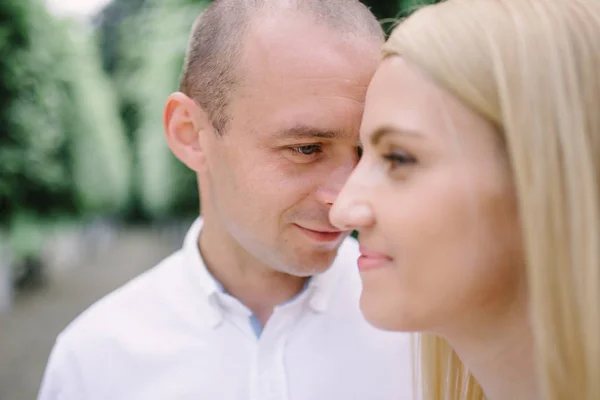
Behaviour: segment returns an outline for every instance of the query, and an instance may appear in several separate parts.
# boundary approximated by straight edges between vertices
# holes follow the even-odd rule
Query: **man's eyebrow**
[[[315,127],[308,125],[300,124],[302,125],[297,125],[281,130],[276,133],[276,136],[286,139],[311,139],[315,138],[326,139],[333,139],[341,136],[340,132],[325,130]]]
[[[381,140],[385,136],[389,134],[397,134],[405,136],[423,138],[423,133],[416,131],[407,129],[403,129],[399,127],[391,125],[384,125],[377,128],[370,137],[370,141],[372,146],[376,146]]]

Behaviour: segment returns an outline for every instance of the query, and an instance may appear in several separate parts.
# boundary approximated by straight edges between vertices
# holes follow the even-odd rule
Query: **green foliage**
[[[119,106],[119,110],[125,129],[127,138],[132,146],[134,141],[133,135],[139,124],[139,113],[135,99],[131,98],[128,81],[131,76],[135,76],[135,72],[139,69],[142,61],[139,56],[139,51],[136,51],[137,45],[131,36],[135,34],[139,16],[148,4],[148,0],[113,0],[102,10],[96,18],[98,45],[100,49],[103,68],[113,81]],[[127,37],[126,43],[133,44],[134,48],[126,48],[123,43]],[[137,192],[133,191],[134,199]]]
[[[406,16],[415,11],[421,7],[432,4],[439,3],[441,0],[399,0],[401,11],[402,16]]]
[[[8,235],[8,241],[11,252],[16,261],[20,261],[27,258],[38,256],[43,246],[44,236],[37,217],[26,213],[20,213],[13,216],[12,223]]]
[[[131,172],[130,152],[124,133],[112,84],[102,71],[97,49],[88,31],[81,25],[58,19],[48,14],[41,0],[0,1],[0,229],[7,234],[6,242],[17,264],[36,260],[43,248],[49,224],[84,214],[111,214],[121,212],[126,208],[131,188],[130,178]]]
[[[398,17],[400,16],[402,0],[395,1],[385,0],[361,0],[361,2],[365,4],[377,18],[381,23],[382,27],[387,35],[389,34],[394,22],[396,22]]]
[[[149,0],[112,0],[94,19],[97,26],[98,44],[101,52],[103,69],[112,76],[116,70],[120,68],[122,64],[122,46],[120,46],[121,32],[121,27],[127,24],[131,17],[140,13],[143,8],[147,6]]]
[[[167,98],[177,88],[190,29],[194,19],[209,2],[204,1],[166,0],[148,0],[138,14],[131,15],[121,26],[118,49],[119,63],[114,72],[114,78],[120,91],[121,104],[127,104],[135,113],[135,121],[127,126],[132,129],[131,135],[136,151],[136,193],[145,213],[153,218],[186,214],[198,214],[198,200],[197,187],[194,174],[179,162],[172,154],[165,141],[162,122],[163,109]]]
[[[130,188],[130,164],[127,147],[112,87],[101,69],[96,47],[89,41],[90,34],[78,25],[59,20],[48,14],[41,0],[26,0],[18,2],[0,2],[0,127],[0,201],[3,223],[7,223],[12,216],[25,212],[49,217],[55,213],[77,213],[84,209],[88,212],[103,213],[118,212],[126,206]]]
[[[74,188],[80,209],[87,213],[112,213],[124,211],[127,207],[131,189],[131,160],[129,146],[118,110],[118,103],[112,83],[102,69],[98,50],[89,33],[80,24],[70,24],[68,34],[68,42],[70,46],[68,57],[69,72],[72,78],[69,89],[71,103],[77,107],[71,108],[72,123],[69,130],[72,145],[70,149],[73,169]]]
[[[69,173],[68,152],[68,138],[63,128],[64,123],[68,120],[66,90],[69,79],[61,53],[63,45],[54,20],[50,19],[40,1],[29,0],[17,2],[0,2],[0,9],[0,115],[0,202],[2,221],[19,210],[26,209],[41,213],[73,209],[72,192],[72,180]]]

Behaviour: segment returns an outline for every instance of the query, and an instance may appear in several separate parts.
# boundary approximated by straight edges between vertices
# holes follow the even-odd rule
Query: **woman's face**
[[[523,263],[516,200],[506,156],[498,133],[494,127],[399,57],[391,57],[382,62],[369,87],[361,130],[364,155],[336,201],[330,215],[333,224],[342,229],[358,229],[362,255],[358,262],[363,284],[361,308],[367,320],[381,329],[440,333],[461,323],[474,322],[480,318],[488,318],[510,306],[523,282]]]

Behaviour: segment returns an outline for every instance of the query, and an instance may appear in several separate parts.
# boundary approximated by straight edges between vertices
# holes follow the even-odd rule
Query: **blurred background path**
[[[82,261],[79,267],[58,271],[42,287],[31,289],[17,296],[11,310],[0,317],[0,400],[31,400],[35,398],[47,359],[56,336],[73,318],[99,298],[151,267],[179,246],[178,240],[180,235],[166,235],[155,230],[131,228],[117,234],[103,252],[88,263]]]

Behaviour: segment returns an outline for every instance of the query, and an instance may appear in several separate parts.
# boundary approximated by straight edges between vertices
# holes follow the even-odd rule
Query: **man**
[[[154,268],[95,304],[60,334],[52,353],[39,396],[40,400],[236,399],[270,400],[394,400],[411,398],[410,351],[407,335],[378,331],[364,321],[359,310],[360,282],[356,266],[357,243],[328,222],[328,212],[341,187],[358,161],[358,134],[366,88],[377,65],[383,38],[379,24],[365,7],[356,0],[317,0],[295,1],[271,0],[217,0],[204,12],[193,27],[179,91],[166,100],[164,126],[168,145],[179,159],[197,173],[203,217],[193,224],[181,249]]]

